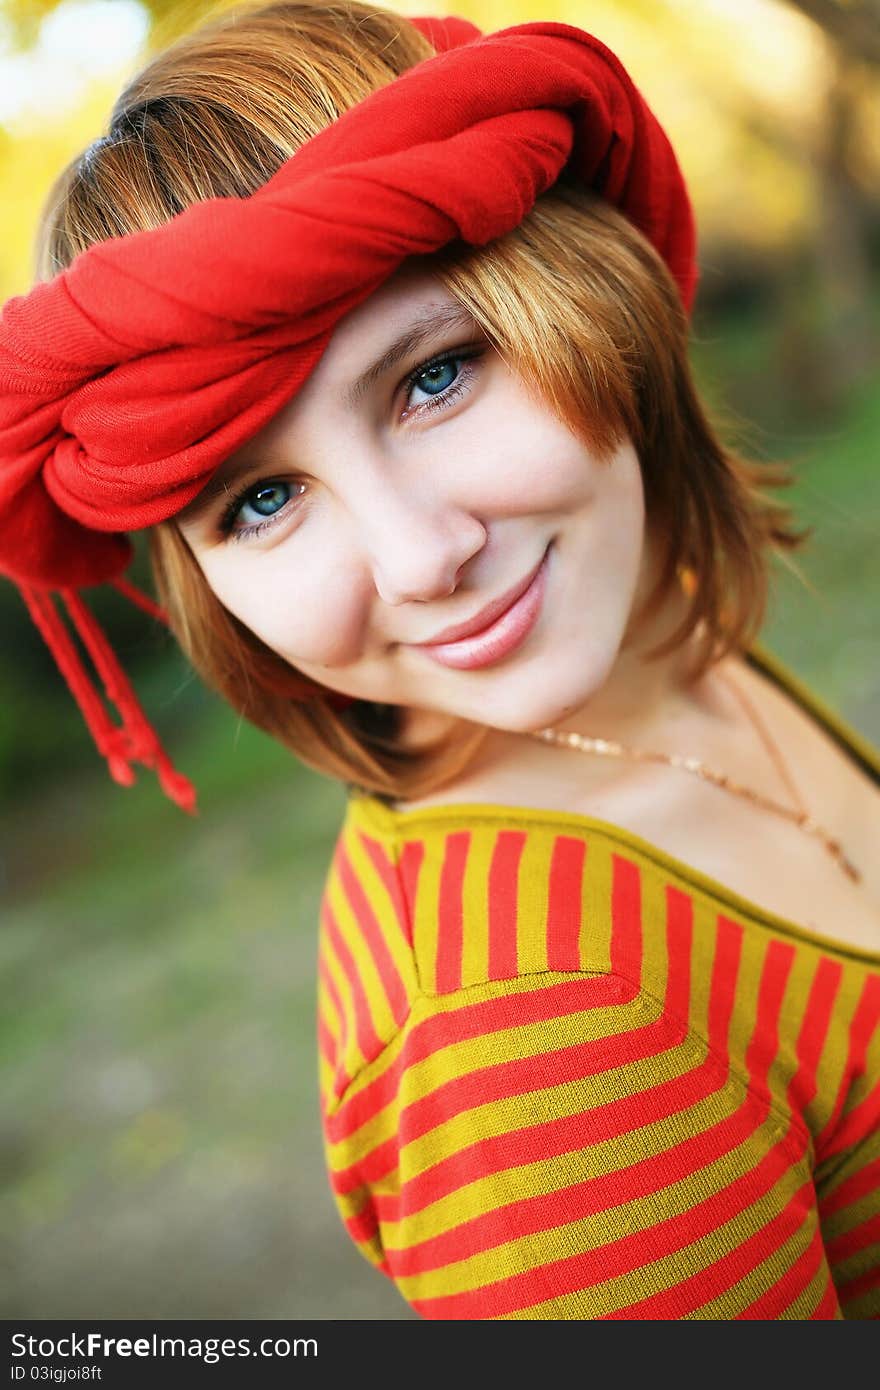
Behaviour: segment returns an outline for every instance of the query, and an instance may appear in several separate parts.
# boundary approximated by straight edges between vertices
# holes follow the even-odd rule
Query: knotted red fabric
[[[107,643],[75,591],[110,580],[139,600],[121,577],[132,556],[126,532],[149,527],[176,514],[198,493],[224,458],[257,432],[305,383],[339,321],[383,283],[407,258],[431,253],[455,240],[480,247],[517,226],[565,169],[626,214],[665,258],[689,312],[696,285],[694,221],[684,181],[668,139],[616,57],[593,36],[563,23],[529,23],[485,36],[463,19],[413,19],[438,52],[361,102],[301,147],[262,188],[246,199],[220,198],[193,205],[161,228],[95,244],[54,279],[7,303],[0,320],[0,571],[18,583],[118,781],[131,781],[133,760],[156,766],[167,794],[192,810],[193,788],[172,769]],[[123,723],[114,725],[92,687],[52,600],[57,589]]]

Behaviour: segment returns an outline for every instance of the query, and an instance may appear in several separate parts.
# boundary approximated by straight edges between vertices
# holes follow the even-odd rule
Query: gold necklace
[[[691,773],[788,820],[820,841],[845,874],[855,883],[862,882],[862,874],[846,855],[839,841],[815,821],[805,807],[780,752],[751,702],[735,682],[720,672],[717,673],[737,697],[796,804],[796,808],[787,807],[735,782],[725,774],[715,772],[696,758],[653,752],[625,745],[615,741],[562,732],[551,727],[532,732],[531,737],[558,746],[572,748],[580,752],[627,758],[637,761],[667,764]]]

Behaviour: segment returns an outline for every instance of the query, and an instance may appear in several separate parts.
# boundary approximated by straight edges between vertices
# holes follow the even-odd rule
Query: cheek
[[[351,660],[360,647],[367,609],[351,572],[320,570],[302,560],[294,566],[283,543],[274,553],[261,555],[257,561],[242,556],[243,563],[204,564],[203,571],[214,593],[223,605],[267,646],[294,665],[299,662],[323,665],[339,664]]]
[[[456,461],[456,477],[461,479],[461,491],[472,510],[490,517],[553,513],[569,514],[575,509],[591,502],[598,488],[608,488],[603,475],[611,463],[597,463],[584,443],[542,404],[530,401],[515,378],[488,396],[486,401],[462,417],[460,432],[448,432],[447,445]],[[624,479],[614,479],[617,488]]]
[[[623,454],[618,453],[608,466],[611,470],[599,485],[600,501],[594,510],[599,534],[598,548],[602,553],[623,611],[627,610],[633,602],[645,561],[645,519],[643,486],[637,459],[632,449]]]

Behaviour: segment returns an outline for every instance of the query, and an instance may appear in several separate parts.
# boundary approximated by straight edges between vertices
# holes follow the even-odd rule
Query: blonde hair
[[[697,675],[727,652],[747,648],[761,627],[767,603],[769,553],[795,549],[810,535],[793,529],[789,510],[762,490],[792,481],[785,466],[750,463],[725,448],[716,437],[697,396],[688,362],[688,324],[674,280],[659,254],[618,211],[563,177],[516,228],[484,248],[451,246],[423,261],[473,316],[505,361],[602,460],[628,433],[640,460],[648,524],[662,545],[657,581],[637,620],[654,614],[685,571],[690,603],[679,627],[647,657],[663,657],[700,629]],[[41,229],[37,273],[51,277],[95,241],[161,225],[191,203],[217,196],[248,196],[303,144],[355,103],[434,52],[429,43],[405,18],[349,0],[323,4],[298,2],[235,10],[189,35],[157,57],[133,80],[114,106],[108,131],[63,172],[50,195]],[[290,699],[292,669],[219,604],[173,520],[149,533],[155,582],[176,636],[199,674],[237,710],[321,772],[393,798],[414,797],[447,780],[468,761],[483,732],[464,725],[418,751],[402,746],[398,709],[359,701],[341,711],[319,685],[309,700]]]

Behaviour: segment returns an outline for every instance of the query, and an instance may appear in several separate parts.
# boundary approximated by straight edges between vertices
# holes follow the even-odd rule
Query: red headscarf
[[[55,278],[6,303],[0,322],[0,570],[16,582],[52,649],[117,780],[131,782],[133,760],[157,767],[165,791],[188,810],[195,804],[192,788],[171,766],[101,631],[75,591],[110,580],[132,600],[162,614],[122,577],[132,555],[126,533],[174,516],[199,492],[225,457],[257,432],[295,394],[319,360],[338,321],[381,285],[406,258],[431,253],[455,239],[482,246],[517,226],[565,168],[623,212],[665,258],[689,312],[696,286],[695,233],[688,194],[670,142],[616,57],[593,36],[563,23],[529,23],[484,36],[466,20],[412,19],[438,51],[345,113],[299,149],[265,185],[247,199],[218,198],[191,206],[163,227],[95,244]],[[123,721],[116,725],[88,679],[50,591],[57,590]]]

